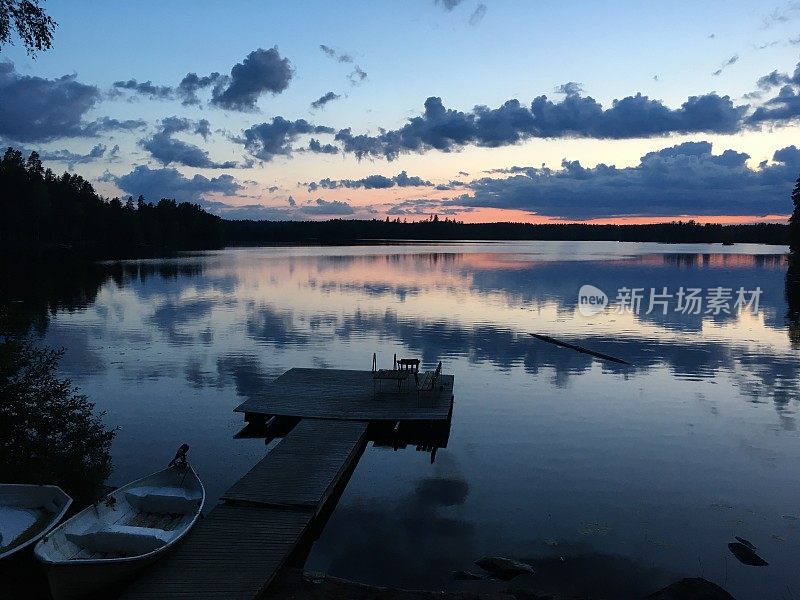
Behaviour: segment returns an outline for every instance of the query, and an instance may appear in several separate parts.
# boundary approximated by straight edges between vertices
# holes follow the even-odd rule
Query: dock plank
[[[233,598],[255,598],[265,590],[313,520],[314,512],[310,510],[284,510],[265,507],[219,505],[189,533],[173,552],[148,569],[122,596],[125,600]]]
[[[241,479],[221,497],[228,502],[243,502],[268,506],[298,507],[319,510],[332,490],[366,444],[367,424],[363,422],[304,420]]]
[[[234,411],[247,413],[321,419],[377,421],[420,420],[447,420],[450,416],[453,400],[453,390],[454,376],[441,375],[442,388],[418,395],[412,378],[405,382],[403,392],[395,394],[396,385],[394,381],[385,381],[378,383],[379,393],[375,393],[376,386],[371,371],[328,369],[293,368],[265,386],[262,391],[237,407]]]

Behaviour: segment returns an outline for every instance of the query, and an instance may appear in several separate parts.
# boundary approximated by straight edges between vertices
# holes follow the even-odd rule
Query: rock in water
[[[738,542],[733,542],[727,545],[733,554],[739,561],[740,563],[754,567],[766,567],[769,563],[762,558],[748,547]]]
[[[769,564],[758,555],[749,547],[742,543],[736,542],[734,543],[729,543],[728,546],[733,555],[742,563],[749,566],[766,566]]]
[[[650,595],[646,596],[644,600],[734,600],[734,598],[722,588],[713,583],[701,578],[686,578],[670,585]]]
[[[455,571],[452,574],[453,579],[465,581],[466,580],[479,580],[483,579],[483,576],[467,570],[461,570]]]
[[[735,539],[751,549],[755,551],[756,547],[753,543],[746,539],[735,535]]]
[[[502,579],[507,580],[525,573],[531,574],[536,573],[532,566],[526,563],[503,557],[484,557],[474,563],[479,567],[496,577]]]

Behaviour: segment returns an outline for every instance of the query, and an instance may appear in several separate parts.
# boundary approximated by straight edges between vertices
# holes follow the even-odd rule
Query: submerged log
[[[559,346],[567,348],[605,360],[621,364],[632,366],[630,363],[622,359],[617,358],[607,354],[591,350],[578,345],[562,341],[547,335],[530,333],[531,336],[546,342]]]

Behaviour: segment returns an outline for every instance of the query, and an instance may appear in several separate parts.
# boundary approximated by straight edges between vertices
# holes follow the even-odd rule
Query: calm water
[[[454,417],[447,447],[439,450],[433,465],[425,452],[368,447],[321,538],[313,546],[306,568],[376,584],[474,589],[475,583],[453,582],[450,573],[489,553],[526,558],[538,566],[538,586],[616,598],[635,597],[684,576],[704,576],[723,585],[738,598],[800,597],[800,437],[797,426],[799,360],[791,345],[784,294],[785,248],[546,242],[311,248],[234,249],[171,260],[127,263],[87,293],[85,301],[51,316],[43,338],[49,344],[67,348],[62,368],[106,413],[106,423],[121,428],[113,447],[114,472],[109,483],[119,485],[166,462],[183,440],[192,444],[191,457],[213,501],[265,453],[264,440],[233,438],[244,423],[232,409],[286,369],[297,366],[369,369],[374,351],[380,366],[390,367],[393,355],[421,358],[428,368],[442,360],[445,372],[456,375]],[[615,296],[618,288],[730,287],[762,290],[759,313],[720,316],[604,313],[586,318],[576,310],[578,288],[588,282]],[[615,365],[532,339],[527,332],[548,334],[624,358],[635,366]],[[742,566],[726,549],[735,534],[754,542],[770,567]]]

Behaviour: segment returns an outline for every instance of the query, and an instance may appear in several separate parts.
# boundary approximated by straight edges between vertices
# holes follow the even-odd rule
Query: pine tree
[[[800,253],[800,177],[798,177],[792,192],[791,197],[793,204],[793,212],[789,220],[789,237],[791,249],[794,254]]]

